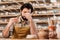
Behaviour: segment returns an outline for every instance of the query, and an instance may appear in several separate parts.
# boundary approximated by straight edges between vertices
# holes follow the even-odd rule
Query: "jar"
[[[5,15],[8,15],[10,13],[6,12]]]
[[[0,13],[0,15],[4,15],[4,13]]]
[[[48,34],[49,36],[49,31],[46,29],[41,29],[38,34],[40,40],[41,39],[49,39]]]

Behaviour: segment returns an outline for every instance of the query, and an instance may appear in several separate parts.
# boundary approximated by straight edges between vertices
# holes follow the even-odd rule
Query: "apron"
[[[15,24],[13,28],[13,33],[12,38],[15,39],[19,39],[26,38],[27,35],[30,34],[30,27],[26,24],[23,26],[18,26],[21,24],[17,25],[19,24]]]

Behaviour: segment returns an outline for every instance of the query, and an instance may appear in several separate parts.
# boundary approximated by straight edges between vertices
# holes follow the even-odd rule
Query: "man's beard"
[[[28,21],[28,19],[26,17],[22,16],[22,18],[24,21]]]

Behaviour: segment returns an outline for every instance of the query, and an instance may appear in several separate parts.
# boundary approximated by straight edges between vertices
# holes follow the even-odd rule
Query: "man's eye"
[[[28,12],[23,12],[26,13]]]

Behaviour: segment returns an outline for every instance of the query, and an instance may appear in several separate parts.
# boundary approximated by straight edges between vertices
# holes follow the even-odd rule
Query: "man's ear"
[[[20,13],[22,17],[22,11],[20,9]]]

